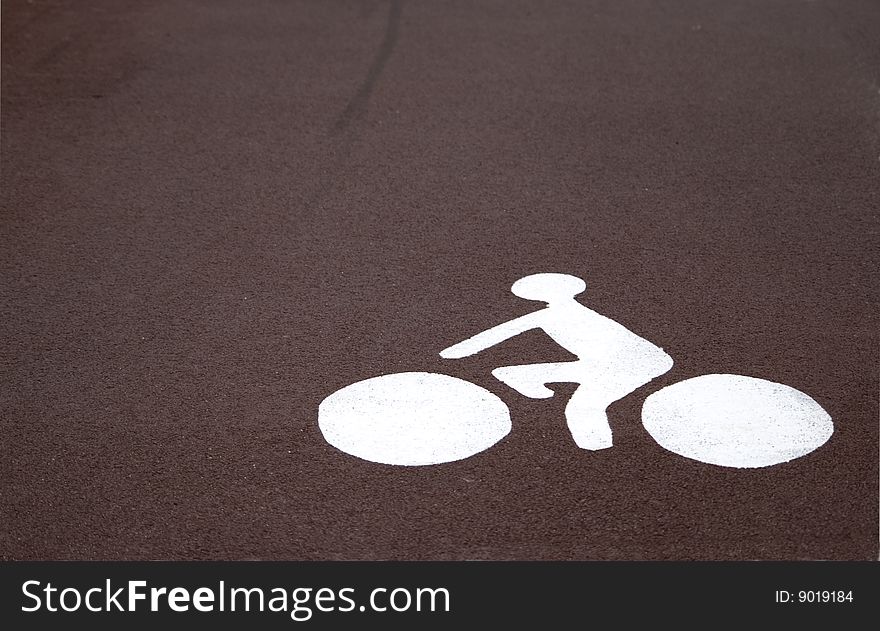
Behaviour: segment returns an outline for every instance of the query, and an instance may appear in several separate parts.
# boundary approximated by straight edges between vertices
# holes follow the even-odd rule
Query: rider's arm
[[[540,326],[543,314],[541,310],[498,325],[451,346],[440,352],[440,356],[447,359],[456,359],[470,356],[526,331]]]

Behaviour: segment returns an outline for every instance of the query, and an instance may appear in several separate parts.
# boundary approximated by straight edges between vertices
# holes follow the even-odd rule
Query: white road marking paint
[[[508,408],[503,401],[487,390],[470,382],[440,374],[421,372],[410,372],[385,375],[360,381],[340,389],[323,400],[319,407],[319,427],[328,443],[348,454],[370,461],[383,464],[412,466],[438,464],[466,458],[490,448],[510,432],[511,424]]]
[[[745,468],[765,467],[786,462],[805,455],[823,445],[833,433],[833,424],[829,415],[815,400],[794,388],[762,379],[728,374],[711,374],[685,380],[664,388],[648,397],[643,405],[642,416],[644,427],[660,445],[671,452],[702,462],[728,467]]]
[[[633,333],[618,323],[587,308],[575,300],[575,296],[583,292],[587,285],[579,278],[567,274],[540,273],[521,278],[510,289],[517,296],[546,303],[546,308],[522,316],[496,326],[441,351],[441,357],[453,359],[469,356],[531,329],[540,328],[562,347],[578,357],[578,361],[501,367],[491,372],[494,376],[521,394],[531,398],[550,398],[555,393],[545,386],[550,383],[579,383],[564,412],[568,426],[577,445],[583,449],[596,450],[611,447],[613,442],[606,414],[607,406],[672,368],[673,360],[662,349]]]
[[[661,349],[612,320],[581,305],[574,298],[587,287],[581,279],[570,275],[543,273],[523,277],[510,288],[516,296],[546,303],[546,307],[498,325],[442,350],[440,356],[449,359],[467,357],[536,327],[577,357],[577,361],[506,366],[491,371],[494,376],[524,396],[537,399],[553,397],[550,383],[579,384],[564,410],[570,432],[578,447],[595,450],[613,446],[612,435],[606,416],[607,406],[672,368],[673,359]],[[422,372],[388,374],[357,382],[330,395],[319,406],[319,427],[327,442],[346,453],[376,463],[409,466],[438,464],[464,459],[490,448],[511,431],[509,411],[503,400],[473,383],[445,375]],[[782,463],[806,455],[824,444],[834,432],[830,416],[814,399],[788,386],[746,376],[718,374],[696,377],[664,388],[648,397],[642,408],[642,421],[649,434],[666,450],[701,462],[735,468],[760,468]]]

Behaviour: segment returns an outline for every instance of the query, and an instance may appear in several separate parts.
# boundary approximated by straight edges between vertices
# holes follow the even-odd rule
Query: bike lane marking
[[[440,351],[441,358],[455,359],[469,356],[537,327],[579,359],[571,362],[515,365],[494,369],[491,374],[521,395],[538,399],[554,396],[546,384],[572,382],[578,385],[564,412],[574,442],[584,450],[606,449],[613,445],[606,407],[672,368],[673,360],[661,349],[617,323],[581,305],[573,298],[586,288],[584,281],[571,275],[542,273],[520,278],[510,289],[519,297],[546,303],[545,307],[492,327]],[[319,406],[319,426],[328,443],[349,454],[377,463],[410,466],[437,464],[463,459],[488,449],[509,433],[511,426],[508,407],[500,398],[473,383],[436,373],[415,372],[390,374],[356,382],[328,396]],[[830,415],[811,397],[789,386],[753,377],[725,374],[708,374],[670,385],[649,396],[642,407],[642,422],[647,432],[667,451],[704,463],[733,468],[758,468],[784,463],[812,452],[827,442],[835,430]]]

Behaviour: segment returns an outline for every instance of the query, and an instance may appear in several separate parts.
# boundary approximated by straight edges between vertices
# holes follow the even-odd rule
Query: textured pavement
[[[2,204],[0,223],[0,559],[18,559],[868,559],[878,558],[878,246],[880,195],[880,6],[870,0],[816,1],[313,2],[7,0],[2,7]],[[442,360],[437,353],[454,342],[535,308],[508,291],[520,276],[542,271],[574,274],[588,281],[581,302],[667,350],[674,369],[609,408],[616,446],[596,453],[579,450],[564,427],[565,385],[549,400],[527,400],[489,375],[499,365],[571,359],[564,351],[534,331],[466,360]],[[327,445],[317,426],[317,404],[337,388],[374,375],[410,370],[444,372],[470,380],[499,395],[510,407],[514,431],[495,447],[464,461],[427,467],[390,467],[358,460]],[[829,443],[803,458],[765,469],[743,470],[710,466],[664,451],[638,421],[643,398],[663,386],[704,373],[735,373],[777,381],[808,393],[832,415],[836,430]]]

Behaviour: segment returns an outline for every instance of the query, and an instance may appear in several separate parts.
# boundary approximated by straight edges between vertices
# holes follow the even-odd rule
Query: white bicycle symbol
[[[554,396],[546,383],[578,383],[565,409],[566,422],[576,445],[586,450],[606,449],[614,444],[606,413],[606,407],[671,369],[674,361],[663,350],[610,319],[591,310],[574,300],[586,287],[584,281],[571,275],[543,273],[524,277],[511,286],[516,296],[546,303],[546,307],[501,324],[442,350],[440,356],[449,360],[469,356],[530,329],[539,328],[579,359],[575,361],[499,367],[491,374],[524,396],[539,399]],[[326,442],[348,454],[376,463],[407,466],[433,465],[461,460],[490,448],[512,431],[509,409],[500,398],[476,384],[440,373],[404,372],[378,376],[351,384],[329,395],[319,406],[318,423]],[[708,374],[675,383],[647,396],[642,408],[642,422],[648,433],[666,450],[704,463],[737,468],[756,468],[780,464],[808,454],[824,444],[834,432],[831,417],[815,400],[794,388],[758,378],[727,374]]]

